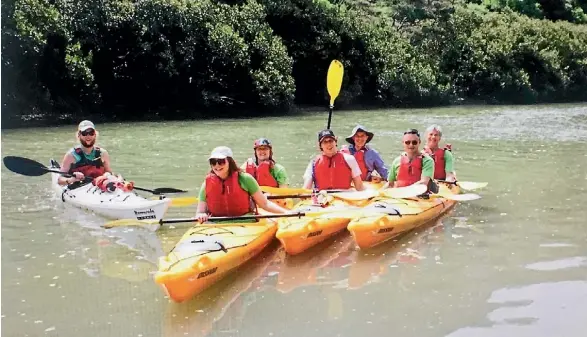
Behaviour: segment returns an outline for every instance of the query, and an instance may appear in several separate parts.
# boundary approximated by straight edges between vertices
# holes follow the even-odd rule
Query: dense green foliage
[[[42,113],[53,117],[68,114],[75,118],[81,114],[99,113],[108,118],[138,118],[155,112],[163,118],[178,118],[194,115],[215,116],[220,113],[245,114],[273,111],[289,112],[294,105],[326,105],[325,76],[330,61],[336,57],[345,64],[344,86],[336,105],[365,104],[383,106],[420,106],[446,104],[461,100],[478,100],[499,103],[526,103],[587,100],[587,10],[587,0],[532,1],[489,0],[467,1],[433,0],[251,0],[245,1],[179,0],[17,0],[2,3],[2,125],[8,126],[21,120],[21,116]]]

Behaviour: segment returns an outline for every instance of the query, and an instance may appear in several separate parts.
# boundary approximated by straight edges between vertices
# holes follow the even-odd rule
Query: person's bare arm
[[[353,182],[354,186],[357,191],[362,191],[366,189],[361,178],[361,176],[358,176],[353,178]]]
[[[68,152],[69,153],[66,153],[62,161],[60,171],[66,173],[68,173],[71,167],[74,163],[75,159],[72,154]],[[77,173],[74,173],[74,177],[68,177],[60,176],[57,181],[59,185],[65,185],[70,184],[76,181],[81,180],[85,177],[84,176],[83,174],[79,172],[75,172]]]
[[[447,171],[445,180],[448,182],[455,182],[456,180],[456,175],[452,172],[448,172]]]
[[[252,195],[252,197],[255,203],[260,207],[269,212],[279,214],[283,214],[288,212],[288,210],[268,200],[264,194],[259,190]]]
[[[303,176],[304,179],[303,186],[304,189],[312,189],[313,185],[313,159],[308,165]]]
[[[209,216],[208,212],[207,203],[202,201],[199,201],[198,203],[196,215],[197,220],[201,223],[202,223],[208,220]]]
[[[102,162],[104,166],[105,172],[107,172],[112,173],[112,172],[109,154],[105,149],[101,149],[101,156]]]

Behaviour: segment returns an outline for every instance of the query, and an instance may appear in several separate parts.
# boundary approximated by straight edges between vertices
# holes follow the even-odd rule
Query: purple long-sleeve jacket
[[[389,169],[377,151],[366,145],[364,149],[365,151],[364,156],[365,164],[368,170],[367,179],[368,181],[371,180],[371,173],[375,170],[377,171],[383,180],[387,180]],[[352,156],[356,151],[354,145],[344,145],[343,150],[346,146]]]

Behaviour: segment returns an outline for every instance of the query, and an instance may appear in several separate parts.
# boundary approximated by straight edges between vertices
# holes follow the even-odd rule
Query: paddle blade
[[[458,180],[457,185],[461,187],[462,189],[471,191],[474,190],[480,189],[485,187],[489,184],[486,182],[477,182],[463,181],[459,181]]]
[[[183,207],[194,206],[198,204],[199,200],[199,198],[193,197],[182,197],[180,198],[172,198],[172,202],[170,206],[175,207]]]
[[[146,227],[154,231],[161,226],[159,220],[148,220],[126,219],[120,219],[118,220],[111,221],[101,226],[107,229],[118,227],[137,226]]]
[[[6,168],[15,173],[27,176],[40,176],[45,174],[49,172],[47,167],[40,163],[31,159],[15,156],[7,156],[2,159]]]
[[[391,198],[401,199],[404,198],[412,198],[422,194],[427,191],[427,187],[422,184],[417,184],[404,187],[391,188],[380,190],[381,195]]]
[[[268,193],[274,195],[282,195],[301,194],[307,194],[312,193],[312,190],[308,189],[298,188],[283,188],[264,186],[260,187],[263,192]]]
[[[338,199],[349,201],[359,201],[369,199],[376,197],[380,195],[380,193],[378,190],[368,189],[367,190],[359,191],[354,191],[334,193],[329,194]]]
[[[328,70],[327,79],[327,87],[330,98],[330,106],[334,106],[334,102],[338,95],[339,95],[342,83],[344,71],[344,68],[341,62],[337,60],[333,60],[330,65]]]
[[[446,199],[457,201],[471,201],[480,199],[481,197],[480,195],[471,193],[465,194],[452,194],[448,193],[446,194],[438,194],[438,196],[439,196]]]
[[[187,191],[179,189],[167,187],[164,187],[160,188],[153,189],[151,193],[156,195],[163,194],[183,193],[187,193]]]

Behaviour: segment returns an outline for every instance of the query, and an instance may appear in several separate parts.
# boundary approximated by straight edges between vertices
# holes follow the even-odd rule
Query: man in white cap
[[[374,134],[361,125],[358,125],[352,130],[351,135],[344,139],[351,145],[346,145],[342,147],[341,152],[349,154],[354,156],[361,170],[361,179],[364,181],[370,181],[379,182],[381,179],[386,180],[389,172],[388,168],[378,152],[367,145],[373,138]],[[379,176],[373,175],[373,171],[377,171]]]
[[[78,124],[77,137],[80,143],[65,154],[61,164],[61,171],[74,175],[71,177],[61,177],[57,180],[60,185],[71,184],[85,179],[86,177],[94,179],[103,176],[111,176],[111,171],[109,155],[106,150],[95,145],[97,137],[97,132],[93,123],[87,119]]]
[[[304,182],[303,187],[309,189],[313,187],[320,190],[345,189],[350,189],[353,183],[355,190],[361,191],[365,189],[361,176],[361,171],[355,158],[348,154],[343,153],[337,149],[337,138],[331,129],[326,129],[318,132],[318,143],[321,154],[312,159],[308,165],[304,174]]]

